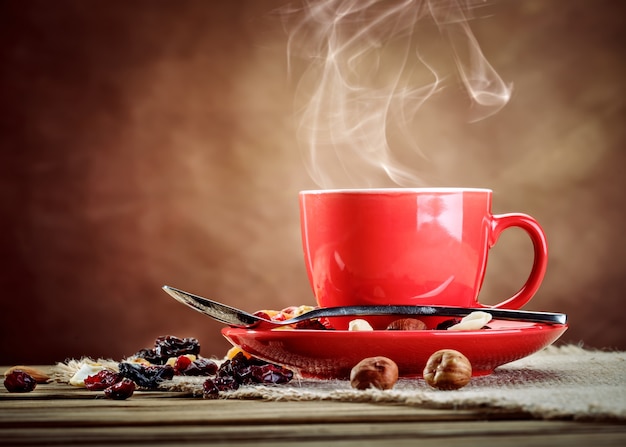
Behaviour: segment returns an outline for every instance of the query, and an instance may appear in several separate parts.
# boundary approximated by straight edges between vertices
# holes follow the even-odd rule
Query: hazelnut
[[[423,330],[427,329],[426,324],[422,321],[418,319],[412,318],[406,318],[400,319],[395,320],[388,325],[386,329],[389,330]]]
[[[398,367],[394,361],[386,357],[378,356],[364,359],[351,369],[350,380],[351,386],[356,389],[362,390],[370,388],[376,388],[382,390],[390,389],[394,386],[398,379]]]
[[[427,384],[435,388],[443,390],[453,390],[461,388],[469,383],[472,375],[472,369],[471,364],[465,355],[455,350],[445,349],[436,352],[430,356],[423,372],[423,377]]]

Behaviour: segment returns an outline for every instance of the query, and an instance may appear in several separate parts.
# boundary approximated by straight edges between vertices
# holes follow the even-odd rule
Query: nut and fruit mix
[[[223,363],[199,356],[200,346],[196,338],[181,338],[169,335],[156,338],[154,347],[140,350],[136,354],[121,362],[104,364],[88,360],[84,360],[79,363],[68,383],[73,386],[82,387],[90,391],[102,391],[105,397],[117,400],[123,400],[131,397],[136,389],[145,390],[158,390],[163,382],[171,380],[176,376],[194,376],[203,378],[203,396],[207,398],[218,398],[222,392],[238,389],[240,385],[255,384],[280,384],[290,382],[294,375],[293,371],[282,366],[270,363],[252,356],[237,348],[230,349]],[[44,383],[51,379],[45,373],[26,366],[12,367],[5,372],[4,386],[10,392],[32,392],[38,383]]]
[[[462,318],[453,318],[442,321],[432,328],[436,330],[463,331],[489,329],[488,323],[491,321],[492,317],[488,312],[480,311],[475,311]],[[303,314],[317,308],[312,306],[304,305],[299,306],[292,306],[279,310],[260,310],[254,313],[254,315],[279,323]],[[294,324],[290,324],[278,327],[279,330],[296,329],[333,330],[332,323],[326,318],[319,318],[304,321]],[[425,322],[417,318],[399,318],[387,326],[385,330],[428,330],[429,328]],[[360,318],[355,318],[349,322],[348,330],[353,331],[370,331],[375,330],[367,320]]]

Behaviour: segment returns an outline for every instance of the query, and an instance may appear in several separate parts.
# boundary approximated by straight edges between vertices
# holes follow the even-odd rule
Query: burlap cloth
[[[586,350],[578,346],[568,345],[559,347],[552,346],[526,358],[501,366],[490,376],[476,377],[463,389],[452,391],[442,391],[431,388],[421,379],[401,379],[392,390],[382,391],[373,389],[362,391],[352,389],[348,381],[296,379],[287,385],[265,386],[247,386],[233,392],[222,394],[225,399],[261,399],[277,401],[307,401],[312,400],[353,401],[393,404],[443,409],[496,409],[509,412],[522,412],[541,419],[620,420],[626,421],[626,352],[611,352]],[[198,384],[177,377],[170,389],[185,390],[196,394],[199,390]]]
[[[523,413],[538,419],[561,419],[626,421],[626,352],[588,350],[573,345],[551,346],[528,357],[499,367],[489,376],[475,377],[463,389],[452,391],[442,391],[431,388],[421,379],[400,379],[393,389],[384,391],[372,389],[361,391],[352,389],[348,381],[334,380],[316,380],[296,378],[286,385],[272,385],[245,386],[235,391],[221,393],[220,397],[226,399],[259,399],[275,401],[310,401],[314,400],[360,402],[403,405],[437,409],[467,409],[519,413]],[[182,392],[190,395],[201,396],[203,378],[176,376],[173,380],[162,383],[161,390]],[[70,372],[67,364],[58,370],[57,378]]]

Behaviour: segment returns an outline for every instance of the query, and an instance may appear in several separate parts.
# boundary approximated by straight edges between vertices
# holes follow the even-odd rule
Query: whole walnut
[[[382,390],[390,389],[394,386],[398,379],[398,369],[397,365],[392,359],[380,356],[364,359],[354,366],[350,375],[350,382],[352,387],[356,389],[362,390],[370,388],[376,388]]]

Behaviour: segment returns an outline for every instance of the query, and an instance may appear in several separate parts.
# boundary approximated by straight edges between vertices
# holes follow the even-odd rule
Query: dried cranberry
[[[219,376],[214,379],[214,383],[216,387],[217,387],[219,391],[231,391],[236,390],[240,387],[240,382],[235,377],[231,376]]]
[[[327,329],[326,327],[321,321],[317,320],[304,320],[306,321],[302,321],[295,324],[295,328],[298,329],[321,330],[325,330]]]
[[[218,377],[232,377],[240,384],[247,384],[252,382],[252,377],[251,366],[255,364],[261,364],[262,361],[253,357],[247,358],[241,351],[232,358],[233,359],[228,360],[222,364],[217,372]]]
[[[217,372],[217,380],[222,379],[227,382],[228,378],[232,378],[239,384],[244,385],[254,383],[285,383],[290,381],[293,377],[293,372],[290,370],[254,357],[248,358],[240,352],[236,356],[222,364]]]
[[[117,383],[122,380],[122,377],[118,374],[110,370],[105,369],[100,371],[96,374],[85,378],[84,382],[87,389],[93,391],[99,391],[104,390],[109,387]]]
[[[5,388],[10,392],[21,393],[31,392],[35,389],[36,385],[36,380],[32,376],[25,372],[19,369],[15,369],[5,376],[4,383]]]
[[[207,379],[203,384],[203,396],[204,398],[213,399],[217,399],[219,396],[219,390],[215,383],[212,379]]]
[[[332,324],[330,319],[323,317],[324,318],[319,318],[318,321],[324,326],[326,330],[335,330],[335,329]]]
[[[270,320],[272,319],[270,315],[267,313],[263,311],[256,311],[258,312],[254,312],[254,316],[268,320]]]
[[[253,380],[259,383],[270,384],[280,384],[289,382],[293,377],[293,372],[290,370],[274,364],[268,364],[260,366],[255,366],[251,367]]]
[[[183,374],[183,371],[187,369],[193,361],[187,356],[183,356],[176,357],[176,360],[173,366],[176,374]]]
[[[218,368],[217,364],[211,360],[203,358],[199,358],[192,362],[190,362],[186,368],[180,372],[182,375],[189,376],[206,376],[213,375],[217,372]]]
[[[233,376],[234,374],[232,363],[232,360],[227,360],[222,363],[218,369],[217,374],[219,376]]]
[[[220,377],[232,378],[239,384],[246,384],[251,382],[251,376],[250,365],[247,361],[244,356],[236,356],[236,357],[222,364],[217,374]]]
[[[116,400],[124,400],[132,396],[135,390],[135,384],[132,380],[128,379],[124,379],[120,381],[109,387],[104,390],[104,395],[108,398]]]
[[[145,366],[138,364],[123,362],[118,365],[120,375],[133,381],[140,387],[151,389],[156,389],[161,382],[172,379],[174,375],[174,368],[169,365],[161,365]]]

